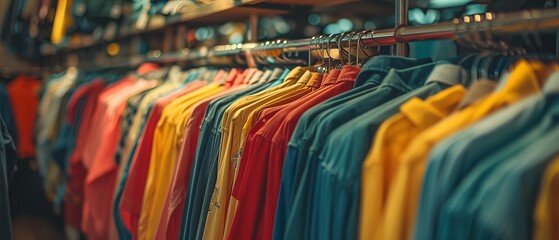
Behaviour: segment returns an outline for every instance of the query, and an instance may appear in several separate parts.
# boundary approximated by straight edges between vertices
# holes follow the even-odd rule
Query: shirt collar
[[[226,75],[227,73],[223,70],[218,70],[216,74],[213,77],[213,82],[215,83],[222,84],[224,83],[223,79],[224,80],[227,75]]]
[[[445,84],[450,86],[458,84],[466,85],[468,79],[468,74],[466,70],[459,65],[447,64],[439,64],[432,70],[429,76],[426,81],[426,83],[437,82]]]
[[[469,88],[468,93],[463,98],[458,107],[459,109],[463,109],[467,107],[476,101],[483,98],[484,97],[489,95],[493,92],[494,92],[497,86],[497,82],[492,80],[486,79],[482,79],[475,81]]]
[[[386,86],[397,87],[402,89],[406,91],[410,91],[424,85],[427,78],[432,70],[438,63],[432,63],[423,65],[404,69],[391,69],[388,74],[384,78],[380,85],[381,87]]]
[[[347,65],[342,68],[341,72],[336,81],[336,83],[345,82],[350,82],[354,83],[356,79],[357,76],[361,70],[361,68],[355,66]]]
[[[251,84],[251,85],[259,81],[264,73],[264,71],[258,70],[256,70],[252,76],[248,81],[246,81],[247,84]]]
[[[300,67],[295,67],[294,69],[290,71],[284,79],[284,82],[295,82],[299,80],[301,76],[305,73],[306,70],[304,68]]]
[[[240,74],[236,77],[233,83],[233,85],[239,85],[245,82],[244,80],[250,76],[248,75],[251,75],[254,70],[255,69],[250,68],[248,69],[246,69]]]
[[[332,70],[328,73],[328,77],[322,81],[323,83],[321,87],[323,87],[335,84],[337,79],[340,74],[341,71],[339,69],[335,69],[333,70]]]
[[[259,80],[258,81],[257,83],[263,83],[268,81],[272,75],[273,74],[273,70],[266,70]]]
[[[519,60],[519,61],[512,71],[510,76],[503,87],[499,92],[501,94],[507,97],[507,99],[514,100],[526,97],[526,96],[531,95],[541,90],[540,83],[538,77],[542,72],[544,67],[542,63],[536,62],[529,62],[525,60]]]
[[[420,59],[410,58],[395,56],[388,56],[384,55],[382,56],[377,56],[370,59],[364,64],[361,71],[357,77],[355,85],[358,86],[365,84],[373,84],[377,85],[381,83],[384,78],[392,68],[399,69],[403,69],[426,64],[433,62],[430,58],[424,58]]]
[[[311,78],[313,74],[309,71],[304,71],[306,72],[302,75],[301,75],[299,79],[296,83],[297,84],[302,85],[306,85],[307,83]]]
[[[238,76],[239,72],[237,69],[231,69],[227,76],[226,76],[224,85],[226,86],[224,87],[228,87],[232,86],[234,82],[236,77]]]
[[[316,89],[319,88],[323,79],[323,74],[317,73],[312,73],[312,75],[310,79],[307,83],[305,87],[306,88]]]
[[[279,68],[275,68],[272,72],[271,76],[267,79],[265,80],[268,82],[274,81],[279,79],[283,77],[284,72],[286,72],[284,69]],[[288,73],[284,73],[286,74]]]
[[[401,106],[401,113],[405,115],[413,124],[424,128],[430,126],[439,121],[451,113],[456,107],[467,91],[462,85],[456,85],[447,89],[446,89],[424,101],[418,98],[413,98]]]

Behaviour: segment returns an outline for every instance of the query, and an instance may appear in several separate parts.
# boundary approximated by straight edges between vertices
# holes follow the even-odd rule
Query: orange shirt
[[[156,85],[156,81],[136,81],[129,85],[126,85],[111,94],[105,95],[101,95],[98,100],[101,104],[97,116],[97,123],[93,130],[98,132],[98,139],[100,142],[96,144],[100,147],[95,149],[94,153],[90,158],[90,164],[84,186],[84,211],[82,225],[85,229],[88,239],[107,239],[108,228],[111,214],[112,198],[113,189],[115,185],[117,168],[114,158],[120,131],[119,127],[120,119],[128,97],[134,94]]]
[[[25,76],[19,76],[8,84],[7,89],[12,107],[17,128],[18,135],[17,152],[19,158],[29,158],[35,156],[35,147],[33,141],[33,130],[36,117],[37,108],[39,100],[37,94],[40,88],[41,82],[36,78]]]

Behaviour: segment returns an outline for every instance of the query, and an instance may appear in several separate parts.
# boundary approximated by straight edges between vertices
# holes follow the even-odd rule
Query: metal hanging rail
[[[559,28],[559,9],[545,9],[543,10],[533,10],[510,13],[500,13],[496,14],[492,13],[479,14],[465,17],[451,21],[421,26],[403,26],[398,28],[367,31],[361,38],[361,43],[365,46],[382,46],[415,41],[441,39],[463,39],[472,38],[475,34],[499,36],[518,33],[539,32],[552,31]],[[291,40],[287,40],[277,44],[246,44],[242,46],[243,50],[257,50],[282,49],[288,51],[300,51],[320,49],[320,44],[316,44],[317,39],[307,38],[309,39]],[[334,37],[330,37],[330,44],[335,48],[338,40]],[[356,43],[359,39],[359,34],[353,34],[351,41]],[[341,43],[346,47],[348,40],[344,39]],[[219,46],[215,49],[223,49],[228,48]],[[322,39],[328,41],[328,35]]]
[[[200,49],[186,49],[178,52],[147,57],[145,61],[158,62],[167,62],[197,60],[210,57],[234,55],[258,51],[280,49],[287,52],[301,52],[322,49],[329,42],[333,50],[340,44],[347,48],[349,41],[353,46],[358,41],[364,46],[384,46],[423,40],[448,39],[474,41],[484,41],[484,39],[513,34],[524,33],[554,31],[559,29],[559,9],[544,9],[542,10],[531,10],[509,13],[487,13],[468,16],[450,21],[421,26],[402,26],[390,29],[372,30],[342,35],[338,34],[295,40],[281,40],[258,43],[251,43],[227,45],[219,45],[212,48],[205,47]],[[343,40],[339,41],[338,36],[342,36]]]

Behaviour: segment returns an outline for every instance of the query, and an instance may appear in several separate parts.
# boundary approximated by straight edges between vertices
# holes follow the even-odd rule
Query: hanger
[[[357,33],[356,31],[352,31],[348,39],[348,64],[351,65],[355,65],[356,63],[357,62],[353,62],[352,55],[351,57],[352,48],[351,44],[353,40],[353,38]],[[357,47],[356,50],[357,51],[358,51]]]
[[[472,49],[479,51],[479,48],[478,48],[473,40],[473,37],[470,29],[472,18],[469,16],[465,16],[464,19],[465,29],[464,34],[464,38],[466,46]],[[477,54],[476,54],[471,67],[470,72],[470,84],[476,81],[477,80],[478,70],[478,66],[480,63],[483,56],[483,55],[479,53]]]
[[[263,65],[267,65],[268,63],[266,59],[261,55],[265,54],[265,51],[263,50],[259,50],[255,51],[253,56],[257,64]],[[264,48],[270,44],[269,40],[264,43],[262,43],[260,44],[262,48]]]
[[[283,41],[278,40],[278,44],[283,47],[280,48],[280,54],[279,59],[284,60],[287,64],[302,65],[306,62],[305,61],[301,59],[295,58],[290,58],[285,55],[285,53],[284,49],[288,42],[287,40],[283,40]]]
[[[368,30],[363,30],[358,36],[357,43],[356,62],[356,66],[361,68],[362,64],[359,57],[361,51],[362,52],[366,55],[366,59],[370,57],[365,50],[364,48],[363,50],[362,38],[367,31],[368,33]],[[374,29],[369,31],[371,31],[371,37],[374,39],[373,33],[374,35]]]
[[[319,44],[318,46],[320,50],[320,54],[318,55],[320,58],[320,64],[318,64],[316,68],[315,68],[317,72],[322,73],[326,72],[326,67],[325,69],[326,63],[326,62],[324,59],[324,41],[321,39],[325,36],[320,35],[315,39],[317,44]]]
[[[340,63],[334,67],[336,68],[337,69],[338,69],[345,65],[344,59],[346,53],[344,48],[343,50],[342,43],[344,36],[345,38],[346,32],[344,32],[337,35],[338,37],[336,40],[337,44],[338,54],[340,56],[338,56]],[[332,58],[330,55],[329,53],[329,57]]]
[[[338,34],[332,34],[327,37],[327,50],[326,52],[328,56],[328,67],[326,72],[328,72],[332,69],[331,66],[332,56],[330,54],[331,48],[330,44],[333,37],[336,36],[341,36]],[[341,58],[340,59],[341,61]],[[342,61],[343,63],[343,60]]]

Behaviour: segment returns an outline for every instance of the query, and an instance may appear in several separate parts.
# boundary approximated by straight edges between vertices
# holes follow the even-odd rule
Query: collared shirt
[[[559,201],[559,181],[555,181],[559,176],[559,155],[556,155],[555,157],[547,168],[544,175],[543,175],[541,187],[539,189],[539,195],[538,195],[534,212],[534,219],[533,240],[550,240],[559,238],[559,229],[555,226],[559,226],[559,205],[555,204]]]
[[[336,95],[353,88],[355,79],[360,69],[346,65],[334,83],[327,80],[320,89],[292,103],[269,119],[263,118],[268,123],[257,134],[247,141],[247,154],[243,153],[241,164],[245,161],[249,161],[245,173],[249,172],[252,174],[239,174],[237,182],[241,181],[239,194],[235,196],[238,200],[238,207],[230,230],[227,237],[231,239],[256,238],[272,239],[276,206],[282,167],[287,143],[301,115],[310,108]],[[265,212],[259,216],[258,210],[261,206]],[[266,179],[266,173],[270,178]]]
[[[84,230],[88,236],[94,239],[101,239],[106,238],[110,219],[110,211],[112,204],[112,194],[103,194],[107,192],[112,192],[115,185],[117,167],[113,159],[118,139],[120,117],[124,108],[126,99],[130,96],[147,88],[153,87],[157,82],[154,81],[135,81],[134,83],[118,91],[105,95],[101,94],[99,98],[99,107],[96,112],[98,121],[96,127],[101,130],[93,140],[101,141],[99,144],[93,144],[98,146],[93,155],[88,157],[89,161],[85,158],[88,169],[88,173],[84,185],[84,213],[82,223]]]
[[[361,179],[362,163],[373,142],[376,131],[384,121],[398,112],[401,105],[414,97],[424,99],[439,92],[449,86],[462,83],[464,79],[464,70],[452,65],[444,65],[435,67],[437,63],[404,70],[392,70],[386,78],[396,78],[400,82],[407,82],[408,93],[387,102],[360,115],[337,128],[329,134],[322,150],[318,156],[318,162],[315,177],[311,181],[315,194],[311,195],[311,217],[310,234],[311,238],[332,239],[342,238],[353,239],[357,238],[358,228],[359,185]],[[416,85],[416,89],[409,87]],[[345,196],[340,198],[334,196]]]
[[[432,192],[432,180],[449,182],[440,183],[442,193],[432,196],[433,201],[444,203],[442,207],[432,208],[439,218],[434,220],[421,211],[419,216],[427,216],[426,220],[439,222],[435,231],[438,236],[454,236],[458,239],[467,239],[471,234],[492,235],[504,234],[505,238],[518,238],[525,239],[531,236],[531,219],[536,192],[529,193],[525,191],[537,191],[543,171],[540,165],[551,158],[549,151],[548,135],[552,134],[557,123],[559,82],[557,75],[545,84],[543,94],[529,97],[492,115],[437,145],[432,152],[426,174],[433,174],[432,167],[438,167],[441,172],[440,176],[425,175],[426,190]],[[521,62],[513,71],[509,80],[502,91],[511,90],[510,85],[522,79],[526,84],[530,82],[536,86],[541,78],[546,78],[547,72],[555,67],[532,63],[532,68],[525,62]],[[457,215],[464,216],[465,221],[482,217],[489,220],[497,218],[504,224],[483,222],[459,226],[464,223],[449,218]],[[496,202],[493,198],[495,191],[510,197],[512,205]],[[462,206],[472,209],[484,210],[496,216],[488,216],[484,213],[468,213],[456,208]],[[498,182],[503,189],[495,190],[491,182]],[[504,216],[502,211],[509,207],[512,215]],[[420,204],[431,204],[423,195]],[[472,149],[473,141],[478,145],[479,149]],[[519,180],[527,188],[518,188]],[[457,136],[465,136],[463,141],[456,140]],[[509,183],[515,183],[515,190],[511,189]],[[449,157],[442,163],[440,156]],[[503,225],[515,228],[503,230]],[[469,226],[477,227],[472,230],[464,229]],[[464,200],[458,200],[455,196],[463,196]],[[465,157],[462,149],[469,152]],[[526,86],[522,86],[522,90],[528,90]],[[487,203],[478,201],[487,199]],[[527,157],[525,151],[531,152]],[[517,218],[525,215],[525,219]],[[453,228],[457,232],[449,232]],[[535,176],[533,171],[539,172]],[[521,175],[523,180],[517,179]],[[481,226],[485,229],[476,229]],[[500,204],[508,206],[497,206]]]
[[[183,95],[196,90],[205,85],[206,83],[199,81],[189,82],[182,90],[173,93],[157,100],[150,113],[138,144],[131,157],[128,177],[123,188],[122,197],[120,203],[120,214],[126,227],[131,233],[133,238],[137,238],[139,220],[141,212],[143,198],[149,166],[149,162],[153,145],[153,136],[164,107],[177,98]]]
[[[382,230],[379,235],[381,239],[388,238],[407,238],[411,237],[417,210],[421,181],[423,177],[428,155],[432,149],[438,142],[501,108],[511,105],[521,99],[539,92],[540,85],[534,72],[543,70],[544,65],[535,63],[531,64],[522,60],[515,68],[515,72],[507,82],[503,89],[473,104],[464,110],[445,119],[421,134],[411,142],[401,156],[396,166],[394,182],[388,195],[385,217]]]
[[[206,215],[204,206],[209,206],[215,183],[217,176],[217,161],[219,145],[221,138],[221,134],[219,130],[224,112],[234,101],[244,96],[260,92],[278,85],[286,77],[287,72],[281,76],[274,76],[279,78],[262,84],[258,84],[234,94],[214,100],[210,104],[201,125],[200,132],[194,165],[188,184],[188,188],[186,205],[183,212],[183,217],[181,227],[181,239],[187,239],[202,238]],[[238,82],[245,82],[242,79]]]
[[[486,239],[529,239],[532,235],[532,231],[534,208],[538,191],[541,183],[541,177],[553,157],[557,153],[556,142],[559,137],[559,128],[555,127],[557,123],[557,107],[553,114],[552,122],[548,121],[544,124],[546,128],[536,131],[540,135],[530,134],[521,138],[490,156],[488,160],[477,167],[463,181],[443,207],[441,213],[439,237],[443,238],[452,237],[452,239],[469,239],[473,238]]]
[[[242,147],[241,142],[242,130],[249,114],[253,111],[275,103],[291,96],[299,96],[308,92],[312,91],[313,87],[305,88],[312,75],[310,72],[302,72],[303,68],[299,68],[289,73],[284,81],[293,84],[291,85],[282,87],[268,93],[257,98],[253,95],[247,96],[238,100],[227,109],[224,114],[221,131],[223,136],[221,140],[221,149],[218,160],[218,176],[208,211],[206,223],[203,238],[207,239],[223,238],[224,232],[228,210],[230,194],[233,183],[239,152]]]
[[[475,209],[482,210],[475,213],[474,218],[480,220],[474,223],[475,235],[490,239],[500,238],[505,239],[531,239],[533,231],[534,210],[543,174],[555,155],[559,153],[557,146],[557,139],[559,139],[559,131],[557,127],[559,113],[556,102],[555,107],[548,116],[552,116],[551,122],[545,120],[539,123],[548,127],[545,131],[541,131],[539,135],[533,134],[527,138],[533,140],[519,153],[510,154],[505,161],[497,163],[495,169],[488,175],[483,176],[484,180],[482,186],[476,185],[477,195],[481,202],[476,199],[474,203],[481,203]],[[507,204],[503,204],[502,197],[507,198]]]
[[[359,225],[359,239],[373,239],[382,218],[382,212],[387,196],[384,195],[389,191],[392,177],[393,177],[392,166],[398,158],[399,154],[403,151],[410,141],[424,130],[433,125],[454,111],[465,94],[466,90],[462,85],[456,85],[440,92],[424,101],[418,98],[413,98],[400,107],[400,112],[383,123],[378,130],[375,137],[374,143],[363,164],[361,187],[361,194],[360,207],[361,215]]]
[[[87,173],[82,162],[81,155],[88,138],[89,129],[92,124],[91,119],[97,103],[97,96],[101,93],[105,86],[104,82],[100,80],[95,80],[88,86],[78,89],[70,100],[68,105],[69,113],[73,111],[73,106],[78,104],[78,101],[84,100],[81,114],[78,119],[76,114],[68,114],[68,122],[76,124],[78,130],[75,141],[74,148],[70,150],[67,173],[69,177],[66,182],[64,210],[64,219],[67,224],[77,229],[81,229],[82,210],[83,198],[83,186]],[[84,95],[80,94],[81,91]]]

